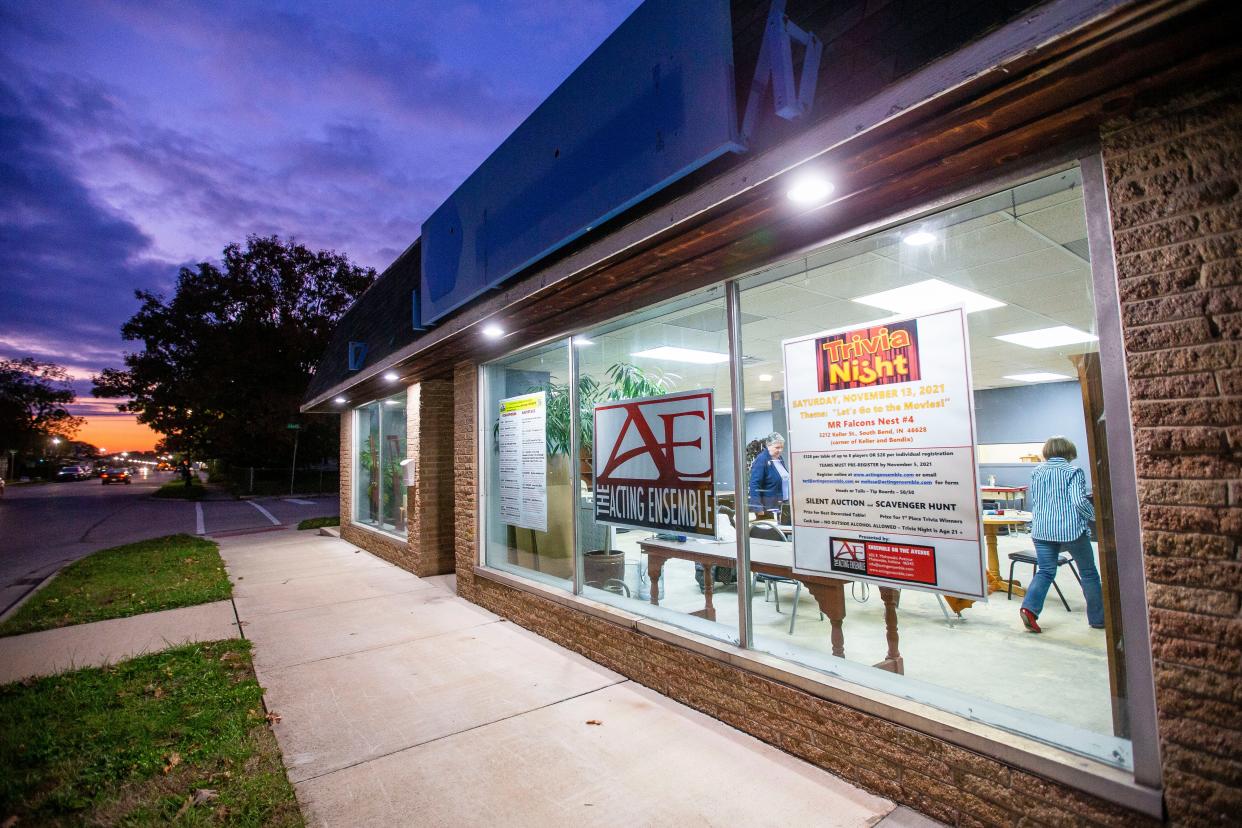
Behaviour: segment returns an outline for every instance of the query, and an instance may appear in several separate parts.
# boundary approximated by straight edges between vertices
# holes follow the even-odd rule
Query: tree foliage
[[[138,420],[164,436],[163,449],[245,465],[288,463],[294,433],[285,426],[299,420],[298,407],[316,365],[340,316],[375,279],[375,270],[354,265],[343,255],[328,251],[313,251],[291,239],[249,236],[244,247],[234,243],[225,248],[221,265],[209,262],[181,270],[172,298],[138,290],[141,308],[121,329],[124,339],[142,344],[142,350],[124,355],[125,369],[107,369],[95,379],[94,394],[101,397],[128,398],[117,408],[136,413]],[[334,417],[303,422],[298,455],[313,460],[337,454],[337,423]]]
[[[0,449],[26,452],[38,448],[41,440],[54,436],[70,439],[78,430],[85,420],[70,413],[67,407],[77,400],[65,368],[51,363],[44,363],[28,357],[21,359],[0,359]]]

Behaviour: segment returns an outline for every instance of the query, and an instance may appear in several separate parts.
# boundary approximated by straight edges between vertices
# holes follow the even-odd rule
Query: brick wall
[[[453,491],[454,549],[455,550],[458,594],[470,600],[475,600],[473,568],[478,559],[476,543],[477,510],[476,425],[477,367],[471,363],[461,363],[455,366],[453,382],[453,434],[454,452]]]
[[[478,556],[475,538],[476,517],[475,418],[476,367],[462,363],[455,370],[455,468],[457,587],[460,595],[632,679],[879,794],[911,806],[935,818],[957,825],[1004,825],[1029,824],[1068,825],[1090,823],[1138,828],[1151,822],[1133,813],[948,743],[634,631],[473,575]]]
[[[1111,205],[1135,431],[1136,457],[1167,806],[1172,824],[1232,823],[1242,815],[1242,567],[1238,542],[1242,530],[1242,258],[1238,255],[1242,234],[1242,77],[1234,77],[1190,95],[1139,111],[1103,129],[1102,146]]]
[[[407,414],[408,452],[417,464],[417,485],[409,490],[411,524],[409,528],[409,544],[415,575],[424,576],[453,572],[455,567],[455,553],[453,537],[453,466],[454,462],[453,405],[453,382],[446,380],[426,380],[410,387]]]
[[[340,417],[339,505],[339,510],[342,528],[348,524],[352,513],[352,502],[350,494],[352,481],[353,465],[352,434],[353,417],[351,412],[343,412]]]

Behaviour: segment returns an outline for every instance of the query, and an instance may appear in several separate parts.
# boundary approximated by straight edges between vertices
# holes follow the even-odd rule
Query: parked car
[[[102,473],[101,478],[102,485],[107,485],[111,483],[118,483],[131,484],[132,480],[129,470],[124,468],[109,468]]]
[[[90,471],[86,466],[73,465],[63,467],[57,471],[56,477],[56,481],[89,479],[91,475]]]

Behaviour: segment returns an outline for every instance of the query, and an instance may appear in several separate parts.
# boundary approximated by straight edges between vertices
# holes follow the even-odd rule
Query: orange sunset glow
[[[88,416],[84,425],[75,438],[112,451],[148,451],[153,449],[160,436],[145,425],[140,423],[132,416]]]

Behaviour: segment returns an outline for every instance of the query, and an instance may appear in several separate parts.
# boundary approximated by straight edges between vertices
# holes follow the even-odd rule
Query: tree
[[[294,433],[285,426],[299,419],[298,408],[312,373],[341,315],[375,279],[375,270],[354,265],[343,255],[328,251],[312,251],[290,238],[249,236],[244,247],[232,243],[224,249],[221,266],[206,261],[181,270],[172,299],[146,291],[136,291],[142,307],[121,329],[124,339],[142,343],[142,350],[124,355],[125,369],[106,369],[93,380],[97,397],[128,398],[117,408],[137,414],[137,419],[163,435],[162,450],[223,460],[237,466],[288,463]],[[338,449],[337,418],[321,418],[303,425],[299,455],[306,457],[334,456]]]
[[[48,438],[57,437],[67,440],[72,437],[84,423],[84,419],[71,414],[67,407],[76,401],[76,395],[70,384],[66,368],[50,363],[44,363],[28,357],[21,359],[0,359],[0,450],[25,453],[45,449]]]

